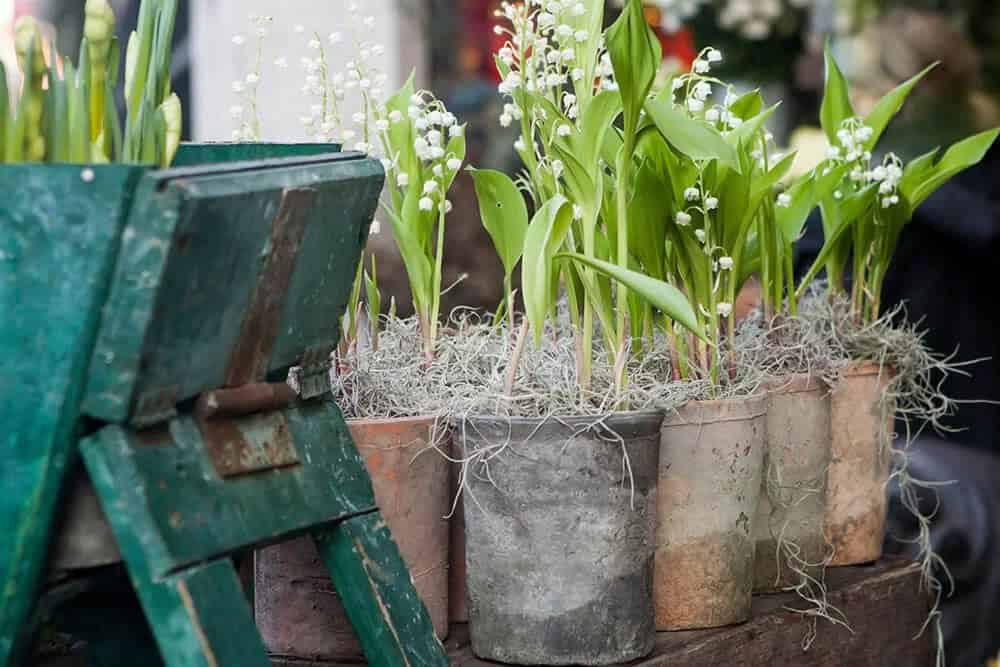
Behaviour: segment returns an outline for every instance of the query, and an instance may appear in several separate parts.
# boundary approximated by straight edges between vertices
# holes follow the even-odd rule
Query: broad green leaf
[[[690,117],[680,110],[667,103],[663,103],[655,100],[648,100],[646,106],[646,110],[666,140],[681,153],[694,160],[716,160],[738,172],[741,171],[736,150],[718,131],[704,123]]]
[[[415,306],[419,309],[432,303],[434,288],[433,284],[434,274],[434,268],[425,250],[407,226],[391,208],[383,203],[383,209],[388,216],[393,229],[393,234],[405,266]]]
[[[835,253],[842,249],[842,243],[855,224],[865,215],[867,210],[875,204],[876,186],[871,186],[851,196],[834,206],[837,214],[837,223],[828,227],[824,220],[825,232],[825,238],[824,245],[807,274],[802,280],[797,291],[797,296],[801,298],[807,288],[825,267]]]
[[[584,110],[580,123],[580,132],[574,135],[571,144],[572,148],[580,157],[580,162],[590,169],[596,169],[601,155],[601,149],[609,130],[613,128],[614,122],[622,111],[622,104],[620,95],[614,91],[603,91],[595,97]]]
[[[672,187],[669,182],[670,174],[656,169],[653,162],[647,158],[640,166],[635,175],[634,191],[628,205],[628,213],[631,223],[629,227],[629,245],[631,254],[637,258],[646,274],[660,279],[665,278],[666,231],[667,219],[674,207],[672,195]]]
[[[763,99],[758,88],[757,89],[744,94],[736,99],[730,107],[730,112],[734,114],[740,119],[745,121],[758,115],[763,109]]]
[[[941,158],[939,162],[930,169],[922,181],[918,183],[912,191],[903,193],[910,202],[915,209],[939,188],[956,175],[980,162],[995,142],[1000,132],[1000,128],[983,132],[958,142],[950,147]]]
[[[821,107],[821,125],[830,143],[837,143],[837,133],[841,128],[842,123],[855,115],[849,96],[849,88],[847,82],[833,56],[828,43],[825,48],[826,82],[824,96]]]
[[[759,113],[755,116],[747,120],[725,137],[729,144],[735,147],[752,144],[752,140],[762,129],[765,123],[775,112],[782,104],[779,102]]]
[[[641,110],[652,87],[662,59],[662,46],[646,20],[642,0],[626,0],[626,4],[620,16],[607,31],[605,40],[621,96],[626,134],[634,133],[638,125]]]
[[[490,236],[504,266],[506,277],[511,276],[524,250],[524,241],[529,223],[528,211],[523,196],[514,183],[507,175],[497,171],[471,169],[483,224]]]
[[[936,148],[918,157],[905,166],[899,188],[904,192],[911,193],[915,190],[917,186],[923,182],[934,167],[940,152],[940,148]]]
[[[611,263],[573,253],[566,253],[560,256],[573,260],[591,268],[623,284],[668,316],[688,329],[701,339],[706,340],[693,307],[684,294],[677,288],[664,281],[657,280],[641,273],[620,267]]]
[[[574,89],[581,108],[588,108],[593,92],[593,86],[603,32],[605,6],[600,2],[588,2],[583,4],[585,12],[581,15],[564,17],[575,32],[584,31],[588,36],[587,40],[576,45],[577,65],[584,71],[584,76],[574,82]]]
[[[938,63],[934,63],[916,75],[900,85],[881,99],[865,119],[865,125],[873,130],[872,138],[865,145],[870,150],[876,145],[890,122],[899,112],[914,88],[928,73],[936,67]]]
[[[533,330],[536,344],[541,342],[546,318],[553,308],[552,295],[552,286],[555,274],[554,259],[568,232],[572,222],[572,208],[567,199],[560,195],[556,195],[542,206],[536,213],[528,227],[525,239],[522,267],[522,292],[525,304],[526,315]]]

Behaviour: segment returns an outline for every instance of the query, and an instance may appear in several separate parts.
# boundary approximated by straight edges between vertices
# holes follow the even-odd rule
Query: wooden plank
[[[252,614],[231,561],[227,559],[200,565],[159,581],[148,578],[149,572],[141,558],[128,558],[130,574],[165,663],[177,667],[226,667],[230,665],[245,667],[270,667],[270,661],[253,621]]]
[[[930,599],[920,591],[920,570],[916,564],[900,560],[886,560],[872,566],[830,569],[827,575],[830,590],[829,601],[846,615],[854,632],[819,620],[815,640],[807,652],[801,645],[810,627],[801,615],[788,611],[787,607],[802,606],[797,597],[786,595],[761,596],[754,599],[754,618],[744,625],[696,632],[660,633],[654,655],[634,665],[644,667],[700,667],[704,665],[733,665],[770,667],[774,665],[807,665],[819,667],[882,667],[893,664],[909,667],[929,667],[934,664],[935,648],[931,633],[916,637],[927,617]],[[475,658],[468,645],[468,627],[463,625],[454,627],[447,643],[452,666],[485,667],[495,664]]]
[[[4,165],[0,169],[0,300],[7,308],[0,320],[0,419],[0,477],[4,490],[0,497],[0,665],[10,662],[15,639],[34,601],[60,491],[75,456],[74,436],[83,388],[98,323],[125,218],[143,168],[114,166]]]
[[[196,419],[187,416],[173,420],[168,428],[136,433],[111,425],[81,445],[84,458],[126,561],[144,559],[154,579],[199,562],[218,558],[245,548],[287,539],[308,529],[374,510],[376,505],[368,473],[352,441],[339,409],[331,402],[319,400],[282,411],[301,465],[227,479],[221,478],[207,453]]]
[[[271,379],[299,362],[308,349],[320,346],[332,351],[339,337],[339,315],[343,313],[384,178],[380,163],[356,155],[325,156],[233,165],[229,170],[196,168],[152,174],[142,188],[142,206],[129,220],[95,354],[83,409],[88,415],[120,424],[128,420],[144,397],[166,395],[174,404],[227,384],[227,370],[273,250],[271,242],[273,224],[290,192],[309,193],[308,202],[297,196],[296,216],[304,216],[302,235],[294,257],[288,257],[291,273],[281,302],[274,302],[275,335],[267,344],[264,372]]]
[[[308,157],[340,152],[339,144],[307,143],[277,143],[255,142],[253,143],[182,143],[172,164],[173,168],[193,167],[216,163],[242,161],[257,161],[275,159]]]
[[[415,590],[412,578],[379,511],[346,521],[333,528],[314,532],[319,553],[325,563],[370,665],[377,667],[394,667],[404,665],[415,667],[447,666],[449,662],[442,645],[436,636],[430,616]]]

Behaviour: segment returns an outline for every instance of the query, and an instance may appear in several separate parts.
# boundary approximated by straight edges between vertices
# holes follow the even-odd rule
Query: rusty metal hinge
[[[260,383],[232,389],[221,389],[208,392],[199,397],[195,409],[195,417],[200,429],[207,453],[220,476],[226,478],[267,471],[299,464],[299,459],[289,428],[287,416],[282,410],[297,400],[298,395],[290,385]]]

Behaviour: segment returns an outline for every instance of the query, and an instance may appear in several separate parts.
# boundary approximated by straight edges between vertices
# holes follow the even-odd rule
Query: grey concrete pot
[[[655,568],[655,604],[658,630],[686,630],[716,627],[746,622],[750,617],[754,579],[755,525],[762,484],[768,398],[764,395],[750,399],[694,402],[668,414],[663,424],[659,470],[657,550]]]
[[[456,435],[470,464],[464,487],[470,628],[473,652],[482,658],[506,663],[540,665],[601,665],[628,662],[648,655],[656,645],[652,591],[655,542],[657,471],[662,413],[645,412],[612,415],[600,420],[592,418],[533,419],[469,418],[459,425]]]

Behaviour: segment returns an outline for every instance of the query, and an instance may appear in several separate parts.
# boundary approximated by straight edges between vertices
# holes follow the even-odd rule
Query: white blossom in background
[[[779,24],[790,12],[810,9],[815,4],[815,0],[722,0],[717,19],[720,27],[737,33],[743,38],[754,41],[759,41],[767,39],[778,30]]]
[[[237,100],[229,109],[235,125],[232,135],[233,142],[242,142],[261,141],[261,121],[258,107],[257,96],[262,77],[264,61],[264,45],[273,23],[273,17],[251,14],[249,18],[250,32],[254,41],[254,49],[248,73],[242,78],[232,82],[231,88]],[[242,34],[235,34],[231,40],[235,47],[241,48],[247,44],[247,37]]]

